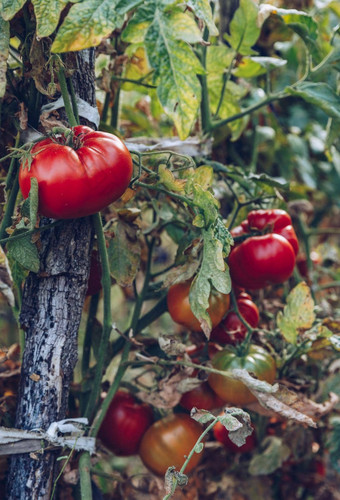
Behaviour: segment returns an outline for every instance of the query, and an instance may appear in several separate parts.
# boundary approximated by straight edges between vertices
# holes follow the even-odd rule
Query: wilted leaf
[[[284,308],[283,314],[280,310],[277,316],[277,324],[286,341],[296,345],[297,338],[300,331],[310,329],[315,319],[314,304],[309,287],[303,282],[301,282],[290,292],[287,298],[287,304]]]
[[[197,17],[205,22],[209,30],[211,36],[218,36],[218,30],[213,20],[213,17],[209,0],[186,0],[186,4],[192,9]]]
[[[335,118],[340,119],[340,96],[336,94],[334,90],[327,84],[322,82],[317,83],[311,82],[303,82],[293,87],[287,87],[285,90],[288,94],[300,97],[306,101],[317,106],[325,112],[329,116]]]
[[[159,167],[158,172],[159,178],[159,182],[165,186],[165,188],[171,191],[176,192],[184,192],[185,186],[185,185],[187,181],[183,179],[179,179],[175,178],[174,174],[168,169],[166,165],[161,164]]]
[[[121,286],[125,286],[130,285],[133,281],[139,268],[141,253],[141,247],[138,235],[139,228],[134,224],[128,224],[120,220],[119,220],[114,227],[114,236],[110,241],[108,249],[108,254],[111,274]]]
[[[228,432],[228,436],[233,443],[240,447],[245,444],[247,437],[251,435],[253,431],[250,420],[249,414],[242,410],[238,408],[225,408],[223,415],[219,416],[218,419],[224,426]]]
[[[0,12],[3,19],[7,21],[11,20],[15,15],[23,6],[26,2],[26,0],[0,0]]]
[[[9,54],[10,28],[10,25],[8,21],[4,21],[4,20],[0,15],[0,99],[4,96],[6,89],[6,81],[7,61]]]
[[[98,45],[104,37],[109,35],[115,28],[121,26],[124,20],[123,16],[117,13],[116,6],[117,0],[84,0],[71,7],[71,8],[62,24],[58,30],[57,35],[50,50],[55,53],[59,53],[71,51],[77,51]]]
[[[230,35],[225,34],[224,36],[233,49],[238,53],[244,55],[250,55],[255,53],[252,48],[260,34],[260,29],[257,25],[256,22],[258,14],[258,8],[252,0],[240,0],[240,5],[234,15],[230,24]]]
[[[214,415],[212,415],[209,411],[202,409],[192,408],[190,414],[191,418],[192,418],[196,421],[202,424],[202,425],[210,422],[215,419]]]
[[[161,349],[168,355],[173,356],[177,356],[182,354],[186,352],[186,346],[178,341],[177,339],[172,336],[166,337],[162,337],[162,336],[158,338],[158,342]]]
[[[288,458],[291,452],[289,448],[282,441],[282,439],[276,436],[268,436],[262,441],[261,446],[264,450],[259,454],[255,454],[252,458],[249,467],[249,473],[252,475],[266,475],[270,474],[280,467],[284,461]]]

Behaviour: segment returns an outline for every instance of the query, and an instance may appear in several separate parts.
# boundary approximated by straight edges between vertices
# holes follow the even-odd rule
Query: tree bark
[[[93,236],[93,230],[90,217],[66,221],[50,230],[41,233],[39,243],[41,264],[39,274],[31,273],[25,283],[20,321],[26,333],[26,344],[23,359],[16,420],[16,427],[25,430],[47,429],[51,423],[66,418],[69,388],[77,358],[77,336],[87,285]],[[46,452],[33,456],[26,454],[15,455],[11,460],[7,496],[8,500],[45,500],[50,499],[55,477],[55,468],[56,452]],[[94,76],[94,50],[86,50],[77,54],[79,69],[73,76],[77,95],[93,106],[95,105]],[[42,219],[42,225],[49,223],[50,219]]]

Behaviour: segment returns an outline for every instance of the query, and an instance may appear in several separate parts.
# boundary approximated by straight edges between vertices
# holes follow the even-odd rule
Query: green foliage
[[[0,17],[0,99],[4,96],[6,90],[6,86],[7,80],[6,81],[7,61],[9,53],[9,47],[10,27],[9,22]]]
[[[252,55],[256,53],[252,48],[258,38],[260,33],[260,29],[257,23],[258,9],[252,0],[240,0],[240,5],[234,15],[230,24],[230,35],[225,34],[224,36],[232,48],[238,53],[242,55]]]

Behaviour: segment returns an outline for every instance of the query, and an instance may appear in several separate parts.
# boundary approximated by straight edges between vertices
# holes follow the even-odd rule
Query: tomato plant
[[[247,332],[247,328],[236,313],[235,311],[230,311],[217,327],[212,330],[210,340],[223,344],[236,344],[243,341]],[[239,312],[249,325],[254,328],[258,325],[259,319],[259,312],[255,303],[251,300],[240,295],[237,301],[237,305]],[[243,294],[248,296],[248,294]]]
[[[181,283],[175,284],[170,287],[168,292],[167,299],[168,310],[173,321],[182,325],[192,331],[202,331],[199,321],[194,315],[190,307],[189,296],[191,281],[187,281]],[[222,294],[213,290],[211,293],[209,300],[209,307],[207,311],[211,319],[213,329],[218,324],[219,324],[229,307],[230,299],[228,294]]]
[[[233,282],[238,286],[250,289],[259,289],[271,284],[281,283],[289,278],[293,272],[299,245],[290,216],[284,210],[275,209],[271,210],[261,210],[251,211],[246,219],[238,226],[232,230],[233,236],[237,237],[249,235],[247,239],[234,247],[229,256],[230,271]],[[252,236],[254,232],[266,233]]]
[[[213,433],[216,440],[224,445],[226,449],[234,453],[245,453],[249,452],[255,448],[256,444],[256,436],[254,431],[246,438],[246,442],[240,447],[233,443],[229,437],[229,433],[223,424],[219,420],[215,425],[213,429]]]
[[[124,456],[135,455],[138,451],[141,440],[143,436],[154,420],[151,407],[146,404],[137,402],[134,396],[124,391],[119,390],[115,395],[108,409],[99,431],[98,436],[102,441],[105,446],[117,455]]]
[[[139,453],[144,465],[157,475],[164,475],[170,466],[175,466],[178,471],[184,463],[186,457],[193,447],[202,433],[202,426],[186,414],[171,414],[155,422],[147,431],[143,437],[140,446]],[[189,472],[201,461],[202,454],[195,453],[184,471]]]
[[[225,371],[229,370],[242,368],[255,375],[258,379],[263,380],[269,383],[273,383],[276,375],[276,366],[274,358],[266,351],[259,346],[251,345],[247,354],[239,356],[234,352],[228,349],[221,351],[215,355],[212,361],[213,367],[219,370]],[[255,396],[251,392],[242,382],[220,374],[210,373],[208,381],[212,388],[223,401],[235,405],[245,405],[256,400]]]
[[[22,162],[19,175],[19,183],[24,198],[28,197],[31,186],[31,178],[35,177],[38,181],[39,195],[39,213],[45,216],[58,219],[78,218],[93,214],[101,210],[119,198],[124,192],[128,186],[132,175],[132,160],[129,152],[124,144],[117,136],[104,132],[97,132],[86,126],[76,126],[71,129],[71,133],[45,139],[34,145],[31,151],[32,159],[31,166],[26,160]]]

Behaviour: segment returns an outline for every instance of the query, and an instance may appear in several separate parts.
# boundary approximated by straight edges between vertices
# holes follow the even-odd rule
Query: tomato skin
[[[117,391],[111,403],[99,430],[98,436],[102,441],[105,446],[118,456],[130,456],[138,453],[139,446],[143,436],[154,420],[153,413],[151,407],[146,404],[137,402],[134,396],[124,391]]]
[[[247,329],[238,316],[235,311],[230,311],[217,327],[212,330],[210,340],[217,342],[223,345],[228,344],[234,345],[243,341],[247,333]],[[242,316],[249,324],[253,328],[257,327],[259,320],[259,312],[255,303],[248,299],[244,298],[237,298],[237,304],[239,311]]]
[[[230,273],[234,285],[248,289],[259,289],[271,284],[281,283],[289,278],[293,272],[297,253],[299,248],[298,242],[289,214],[283,210],[275,209],[271,210],[259,210],[250,212],[246,220],[231,231],[233,236],[243,236],[253,231],[266,231],[267,234],[252,236],[234,247],[229,256]]]
[[[183,394],[179,404],[184,408],[190,411],[194,407],[199,409],[212,410],[223,406],[224,402],[220,399],[207,382],[203,382],[201,385]]]
[[[90,266],[90,270],[88,282],[88,287],[86,292],[86,296],[90,296],[95,295],[101,291],[102,287],[101,279],[102,277],[102,269],[99,254],[97,250],[93,250],[91,256]]]
[[[204,430],[201,425],[186,414],[171,414],[155,422],[147,431],[143,437],[139,450],[140,456],[145,466],[157,475],[164,475],[170,466],[175,466],[178,471],[181,468],[187,456]],[[202,453],[194,454],[185,470],[185,474],[189,472],[201,461]]]
[[[192,331],[203,331],[198,320],[194,315],[190,307],[189,296],[191,281],[187,281],[181,283],[175,284],[170,287],[168,291],[167,300],[168,310],[173,321],[182,325]],[[229,294],[223,294],[213,291],[210,296],[209,301],[209,307],[207,311],[211,319],[213,328],[220,322],[229,308],[230,300]]]
[[[225,371],[235,369],[245,369],[249,372],[254,374],[258,379],[266,381],[270,384],[274,382],[276,374],[276,366],[274,358],[266,351],[262,348],[255,345],[251,345],[248,354],[242,357],[238,356],[229,349],[225,349],[216,354],[212,360],[212,364],[215,369]],[[213,373],[209,374],[208,382],[212,388],[222,400],[233,405],[244,405],[256,401],[256,398],[244,384],[240,381],[229,378],[229,377]]]
[[[31,185],[31,178],[35,177],[38,181],[39,191],[39,214],[57,219],[79,218],[98,212],[120,197],[129,185],[133,169],[131,156],[123,142],[117,137],[112,134],[95,131],[88,127],[82,126],[76,126],[71,129],[74,133],[75,140],[81,143],[77,150],[48,138],[38,143],[32,148],[33,159],[30,169],[24,161],[21,165],[19,175],[19,184],[24,198],[28,197]]]
[[[245,444],[239,447],[234,443],[231,440],[228,435],[228,431],[221,422],[217,422],[213,429],[213,433],[216,440],[224,445],[226,449],[234,453],[245,453],[249,452],[255,448],[256,444],[256,436],[254,430],[246,439]]]

